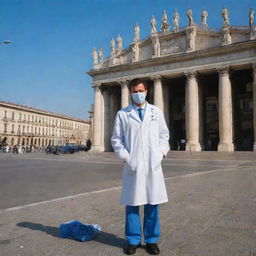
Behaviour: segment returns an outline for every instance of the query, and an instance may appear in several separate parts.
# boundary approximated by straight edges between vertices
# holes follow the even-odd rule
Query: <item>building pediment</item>
[[[235,44],[239,42],[250,41],[250,32],[249,27],[228,27],[228,32],[232,38],[232,42],[223,43],[223,30],[218,31],[216,30],[203,30],[196,26],[191,27],[186,27],[178,32],[171,31],[165,32],[159,32],[149,36],[145,39],[138,42],[133,42],[128,48],[121,50],[116,50],[115,53],[107,58],[101,63],[94,65],[94,69],[97,70],[104,69],[110,67],[139,62],[166,57],[167,56],[173,56],[191,52],[220,47],[230,44]],[[137,58],[136,56],[136,46],[137,48]]]

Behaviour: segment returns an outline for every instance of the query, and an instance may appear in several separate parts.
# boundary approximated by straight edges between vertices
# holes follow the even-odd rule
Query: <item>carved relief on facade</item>
[[[185,36],[181,36],[181,37],[172,38],[171,40],[167,40],[161,41],[161,55],[168,55],[184,51],[186,50],[186,46],[185,42],[186,40]]]
[[[231,38],[230,30],[229,26],[223,26],[222,31],[222,45],[225,46],[223,45],[227,45],[231,44],[232,39]]]
[[[139,46],[138,42],[134,42],[136,43],[133,43],[131,47],[132,47],[132,62],[136,62],[139,61]]]
[[[152,38],[153,53],[152,57],[160,57],[161,55],[160,43],[159,38],[157,34],[153,34],[151,38]]]
[[[196,32],[196,26],[194,25],[190,25],[192,26],[187,27],[186,32],[186,40],[187,48],[187,52],[193,51],[195,50],[195,46]]]

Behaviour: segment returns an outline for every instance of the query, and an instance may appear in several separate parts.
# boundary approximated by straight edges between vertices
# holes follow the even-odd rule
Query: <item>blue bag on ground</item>
[[[88,225],[83,224],[77,220],[71,220],[71,221],[61,224],[59,228],[60,232],[60,237],[65,238],[70,238],[83,242],[91,240],[95,238],[96,234],[100,232],[101,229],[99,225],[92,224]]]

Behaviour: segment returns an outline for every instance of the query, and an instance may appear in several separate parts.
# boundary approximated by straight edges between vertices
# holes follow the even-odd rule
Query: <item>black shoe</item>
[[[157,244],[155,243],[147,243],[146,246],[146,250],[149,254],[154,255],[158,255],[160,252],[160,250]]]
[[[126,249],[125,247],[124,253],[128,255],[131,255],[136,253],[137,248],[141,246],[141,244],[136,245],[130,244],[129,243]]]

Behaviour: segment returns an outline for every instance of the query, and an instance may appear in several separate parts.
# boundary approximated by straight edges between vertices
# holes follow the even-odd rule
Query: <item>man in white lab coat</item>
[[[132,99],[132,104],[127,107],[122,109],[117,113],[111,140],[112,146],[117,155],[123,162],[123,183],[122,188],[121,203],[126,206],[126,212],[125,235],[128,241],[128,247],[123,251],[127,254],[134,254],[136,250],[141,244],[142,239],[141,228],[139,213],[139,206],[144,204],[144,221],[143,226],[144,240],[146,244],[146,250],[149,254],[156,255],[160,253],[157,243],[160,235],[160,227],[158,215],[159,204],[167,202],[168,200],[161,164],[163,158],[169,150],[169,132],[162,111],[157,107],[148,103],[145,99],[148,91],[146,82],[139,79],[134,79],[129,84],[129,88]]]

